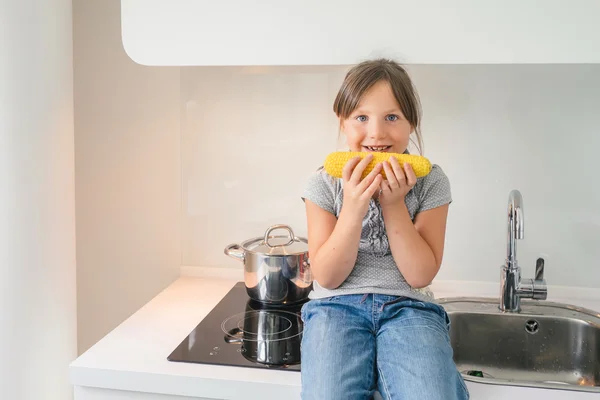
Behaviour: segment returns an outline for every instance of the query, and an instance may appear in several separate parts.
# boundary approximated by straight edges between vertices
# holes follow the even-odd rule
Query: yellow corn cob
[[[396,157],[401,167],[406,161],[411,165],[417,178],[425,176],[431,171],[431,164],[429,160],[423,156],[417,155],[382,152],[334,152],[327,155],[324,165],[325,171],[332,176],[338,178],[342,178],[342,172],[345,165],[349,160],[357,156],[363,158],[369,154],[373,155],[372,161],[368,164],[363,173],[361,179],[364,179],[373,169],[377,163],[389,160],[391,156]],[[383,178],[386,179],[385,171],[382,169]]]

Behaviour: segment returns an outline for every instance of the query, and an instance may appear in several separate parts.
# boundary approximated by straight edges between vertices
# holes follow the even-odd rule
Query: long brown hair
[[[420,129],[420,124],[422,113],[420,101],[416,90],[406,70],[398,63],[392,60],[382,59],[364,61],[351,68],[347,73],[333,104],[333,110],[339,119],[347,119],[357,107],[363,94],[367,91],[376,83],[380,81],[387,81],[390,86],[404,116],[412,126],[417,140],[416,146],[421,155],[423,151],[423,141]]]

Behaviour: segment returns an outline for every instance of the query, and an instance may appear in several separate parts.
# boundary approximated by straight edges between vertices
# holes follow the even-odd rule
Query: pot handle
[[[233,328],[225,335],[224,339],[226,343],[243,343],[243,339],[242,337],[243,331],[239,328]]]
[[[278,224],[270,227],[269,227],[265,233],[264,239],[264,243],[270,248],[274,247],[279,246],[285,247],[295,242],[295,236],[290,226],[283,224]],[[290,240],[286,243],[282,245],[279,245],[273,246],[269,244],[269,234],[276,229],[282,229],[287,230],[290,236]]]
[[[243,262],[245,261],[244,252],[240,245],[235,243],[229,245],[224,249],[224,253],[229,256],[233,258],[237,259]]]

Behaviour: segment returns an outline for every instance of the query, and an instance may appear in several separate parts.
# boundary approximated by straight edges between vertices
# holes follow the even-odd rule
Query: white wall
[[[118,0],[74,1],[75,117],[79,352],[83,352],[177,277],[179,265],[242,267],[222,253],[226,244],[261,235],[271,223],[290,223],[299,235],[305,235],[304,209],[299,197],[307,176],[337,144],[336,122],[330,107],[346,68],[342,67],[302,67],[170,68],[138,66],[127,57],[121,45]],[[410,68],[420,91],[425,111],[424,130],[426,155],[441,165],[451,178],[454,200],[451,208],[445,261],[439,276],[445,279],[471,279],[497,282],[505,248],[505,221],[507,194],[512,187],[521,189],[525,201],[526,237],[517,247],[526,278],[531,276],[536,255],[548,253],[547,283],[600,287],[600,275],[594,265],[600,256],[597,243],[600,239],[598,200],[600,190],[595,186],[593,157],[599,141],[595,128],[600,121],[592,108],[600,101],[599,65],[453,66],[419,65]],[[576,156],[573,172],[556,161],[566,156]]]
[[[123,51],[120,35],[120,0],[74,0],[75,135],[75,147],[77,226],[77,277],[79,353],[84,351],[148,301],[178,276],[181,257],[180,205],[181,201],[180,172],[180,83],[179,68],[149,68],[134,64]]]
[[[600,287],[600,273],[597,266],[600,255],[600,188],[597,184],[595,159],[600,143],[600,117],[595,108],[600,102],[600,65],[414,65],[409,68],[420,93],[424,110],[423,130],[426,156],[443,167],[451,181],[454,201],[450,210],[445,257],[439,278],[490,281],[498,282],[500,265],[504,262],[506,245],[506,208],[509,190],[516,188],[523,193],[525,217],[525,240],[518,242],[518,258],[524,270],[524,277],[532,277],[536,258],[541,254],[547,255],[546,277],[549,284]],[[222,250],[227,244],[262,235],[271,223],[288,223],[301,235],[305,235],[304,207],[299,197],[307,177],[322,161],[327,153],[336,149],[337,130],[332,108],[333,98],[346,70],[342,67],[188,68],[182,72],[183,198],[183,264],[190,265],[242,267],[240,263],[224,255]]]
[[[72,13],[71,0],[22,0],[13,2],[2,2],[0,16],[0,398],[4,400],[67,400],[73,397],[72,387],[68,383],[67,366],[76,356],[75,208],[73,122]]]

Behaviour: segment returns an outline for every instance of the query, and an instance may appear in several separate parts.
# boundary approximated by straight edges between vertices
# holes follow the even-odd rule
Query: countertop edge
[[[430,287],[434,293],[443,293],[444,297],[453,296],[498,297],[500,289],[500,282],[484,281],[444,280],[434,280]],[[244,281],[244,269],[225,266],[181,266],[180,271],[182,277],[211,278]],[[572,301],[581,300],[600,301],[600,288],[570,286],[554,285],[547,285],[549,301],[562,301],[569,298]],[[436,294],[436,298],[442,298]]]
[[[199,376],[157,373],[152,372],[97,368],[71,365],[69,369],[70,382],[75,386],[164,395],[186,396],[198,398],[233,399],[246,399],[250,393],[265,393],[269,396],[281,396],[300,395],[300,386],[271,382],[239,380],[231,376],[227,379]],[[240,369],[235,367],[214,367],[228,369],[234,372]]]
[[[70,364],[69,369],[69,382],[75,386],[170,395],[226,399],[242,399],[255,394],[263,399],[290,398],[300,398],[300,376],[298,372],[222,366],[215,366],[170,362],[165,360],[168,354],[202,318],[207,315],[235,283],[243,280],[243,269],[227,267],[198,267],[182,266],[180,277]],[[498,282],[435,281],[431,286],[437,298],[450,297],[497,297]],[[548,301],[557,301],[596,309],[600,308],[600,289],[548,286]],[[468,381],[467,385],[474,393],[504,395],[518,391],[524,395],[532,390],[522,387],[492,385]],[[137,331],[159,326],[164,331],[142,336],[152,336],[135,348]],[[169,312],[171,303],[177,305],[180,316]],[[133,344],[133,348],[121,358],[122,349]],[[534,388],[544,392],[559,396],[555,391]],[[200,307],[189,305],[190,301],[200,303]],[[576,397],[582,392],[566,392]],[[152,349],[151,354],[145,354],[148,348]],[[179,310],[182,304],[187,306]],[[173,318],[171,326],[169,318]]]

